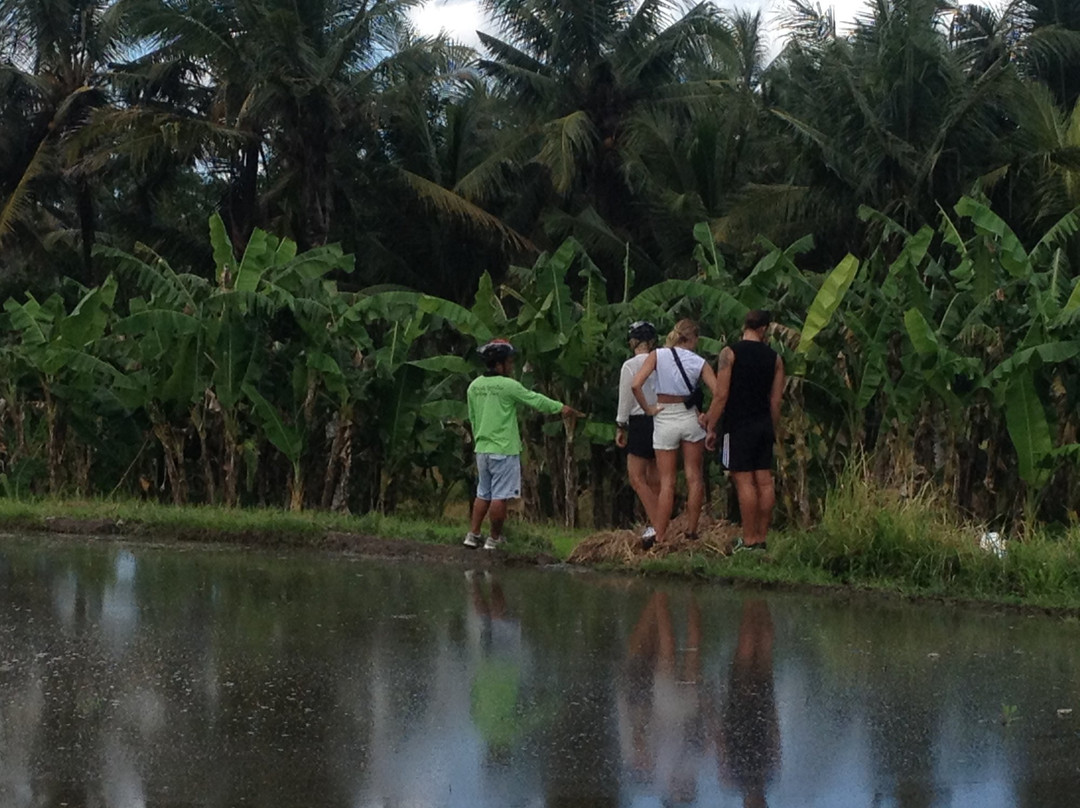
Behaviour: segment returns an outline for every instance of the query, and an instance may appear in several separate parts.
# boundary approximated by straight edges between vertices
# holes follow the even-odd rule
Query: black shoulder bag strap
[[[676,365],[688,389],[688,395],[693,395],[697,386],[691,384],[690,380],[684,369],[675,347],[670,348]]]

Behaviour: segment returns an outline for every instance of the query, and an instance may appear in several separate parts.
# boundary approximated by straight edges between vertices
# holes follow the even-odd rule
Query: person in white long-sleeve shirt
[[[620,376],[617,415],[616,446],[627,450],[627,470],[630,483],[642,504],[649,523],[642,535],[643,539],[654,537],[653,519],[660,488],[653,444],[653,417],[646,414],[634,396],[631,387],[634,378],[650,353],[656,347],[657,333],[653,324],[646,321],[638,321],[631,324],[628,335],[629,345],[634,355],[622,365]],[[644,386],[644,396],[649,404],[656,404],[654,376],[650,376]]]

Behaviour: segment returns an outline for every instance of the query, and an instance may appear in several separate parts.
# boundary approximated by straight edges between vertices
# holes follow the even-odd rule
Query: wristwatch
[[[624,430],[628,429],[628,423],[624,422],[616,422],[617,427]]]

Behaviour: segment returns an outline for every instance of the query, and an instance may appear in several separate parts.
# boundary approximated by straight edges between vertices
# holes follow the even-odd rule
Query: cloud
[[[487,27],[485,18],[479,7],[477,0],[430,0],[412,12],[413,21],[420,33],[426,36],[433,36],[443,33],[460,42],[475,47],[480,46],[476,31]]]
[[[428,0],[412,12],[412,18],[419,32],[426,36],[433,36],[443,33],[464,44],[479,48],[477,29],[490,31],[492,27],[480,9],[478,0]],[[735,0],[731,2],[717,4],[722,8],[756,10],[761,10],[767,23],[768,37],[772,50],[778,50],[783,38],[782,33],[778,28],[777,21],[788,5],[782,0]],[[858,13],[867,6],[867,0],[839,0],[833,4],[821,3],[826,7],[832,6],[841,29],[848,29]]]

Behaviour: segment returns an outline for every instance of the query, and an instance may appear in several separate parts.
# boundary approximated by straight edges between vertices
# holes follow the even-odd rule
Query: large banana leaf
[[[302,432],[298,429],[285,423],[277,409],[250,384],[243,384],[243,392],[252,403],[254,411],[261,424],[262,431],[266,438],[293,463],[298,462],[303,449],[304,440]]]
[[[913,345],[918,353],[922,356],[927,357],[936,355],[938,351],[938,343],[936,335],[932,327],[923,315],[918,309],[912,308],[905,312],[904,319],[905,327]]]
[[[1007,272],[1014,277],[1023,277],[1030,272],[1030,261],[1027,253],[1019,239],[1005,221],[986,205],[969,197],[962,197],[956,204],[955,209],[958,214],[971,220],[979,233],[994,240],[995,244],[995,255]]]
[[[1026,483],[1036,489],[1045,484],[1049,473],[1044,463],[1053,450],[1050,428],[1043,405],[1036,390],[1033,373],[1023,372],[1015,374],[1008,382],[1005,399],[1005,412],[1008,431],[1017,453],[1019,475]]]
[[[1080,354],[1080,341],[1060,341],[1038,345],[1019,351],[993,369],[987,376],[985,380],[986,386],[991,386],[1001,381],[1010,379],[1014,374],[1023,372],[1032,361],[1037,359],[1044,363],[1053,364],[1067,361]]]
[[[817,335],[826,327],[843,300],[846,293],[856,276],[860,265],[858,259],[849,254],[830,272],[810,307],[805,320],[797,353],[804,354],[810,350]]]
[[[209,222],[210,238],[216,269],[216,282],[221,286],[225,273],[229,274],[235,278],[237,269],[232,244],[228,236],[224,222],[219,214],[215,212],[210,218]]]
[[[97,340],[104,334],[111,318],[112,308],[117,293],[117,282],[114,276],[110,275],[101,286],[90,290],[78,303],[71,313],[59,323],[59,335],[68,346],[82,348]]]

